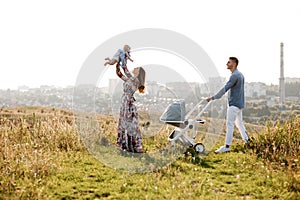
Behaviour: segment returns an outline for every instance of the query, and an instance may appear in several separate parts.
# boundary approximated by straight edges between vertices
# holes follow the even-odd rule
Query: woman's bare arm
[[[127,67],[128,66],[124,66],[122,67],[124,70],[124,72],[127,77],[130,78],[132,77],[132,75],[129,71]]]
[[[116,66],[116,73],[118,77],[119,77],[124,81],[128,80],[128,77],[124,76],[121,71],[120,69],[120,65],[118,63]]]

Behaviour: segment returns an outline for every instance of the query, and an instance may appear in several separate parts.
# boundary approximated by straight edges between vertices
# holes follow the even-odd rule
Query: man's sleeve
[[[222,97],[226,92],[236,84],[238,76],[237,78],[237,76],[232,74],[229,80],[221,90],[213,96],[212,95],[212,99],[218,99]]]

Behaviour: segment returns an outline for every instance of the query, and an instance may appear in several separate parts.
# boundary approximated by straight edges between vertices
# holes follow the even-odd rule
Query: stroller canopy
[[[160,120],[164,122],[183,122],[185,119],[185,101],[183,100],[177,100],[177,101],[170,104],[166,109],[162,115],[161,114]]]

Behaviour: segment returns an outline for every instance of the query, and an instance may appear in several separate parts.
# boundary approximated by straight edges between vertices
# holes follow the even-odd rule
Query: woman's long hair
[[[139,73],[137,77],[139,81],[139,84],[138,89],[139,93],[144,93],[145,91],[145,74],[146,76],[145,71],[141,66],[139,69]]]

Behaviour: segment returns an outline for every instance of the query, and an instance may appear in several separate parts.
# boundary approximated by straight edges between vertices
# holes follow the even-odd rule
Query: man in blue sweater
[[[229,80],[225,85],[218,93],[213,96],[206,99],[208,102],[212,100],[219,99],[229,90],[228,99],[229,106],[227,110],[226,132],[225,145],[220,147],[215,153],[219,153],[226,152],[230,151],[230,147],[232,143],[233,134],[234,128],[234,123],[235,123],[245,143],[249,140],[245,127],[242,120],[242,110],[244,107],[244,77],[242,73],[238,71],[237,67],[239,60],[235,57],[229,57],[227,64],[227,69],[229,69],[232,73]]]

